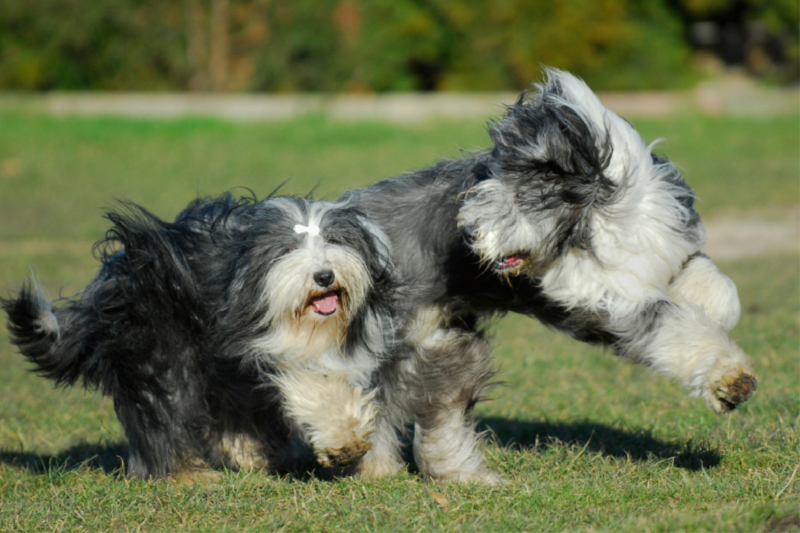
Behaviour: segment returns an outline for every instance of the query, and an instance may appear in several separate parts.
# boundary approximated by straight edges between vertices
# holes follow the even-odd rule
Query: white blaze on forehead
[[[304,226],[300,224],[294,225],[294,231],[298,234],[308,233],[309,234],[315,236],[320,234],[320,229],[318,225],[312,224],[308,226]]]

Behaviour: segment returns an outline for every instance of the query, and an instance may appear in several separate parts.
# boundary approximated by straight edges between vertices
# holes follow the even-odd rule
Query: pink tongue
[[[338,302],[338,295],[334,293],[329,293],[321,297],[313,300],[312,299],[312,304],[317,312],[324,314],[329,314],[336,310]]]
[[[514,256],[509,256],[506,260],[504,264],[506,266],[513,266],[521,262],[521,261],[518,257]]]

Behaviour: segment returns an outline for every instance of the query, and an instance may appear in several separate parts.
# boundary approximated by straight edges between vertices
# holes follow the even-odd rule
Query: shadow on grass
[[[124,460],[128,455],[128,445],[124,442],[119,443],[97,444],[82,443],[67,449],[57,455],[38,454],[25,452],[14,452],[6,451],[0,452],[0,463],[16,467],[21,467],[35,473],[62,472],[83,468],[98,469],[108,474],[119,474],[123,472],[124,466]]]
[[[672,459],[676,467],[692,471],[717,467],[721,461],[721,453],[705,444],[696,445],[690,441],[681,443],[663,441],[653,437],[645,430],[627,430],[588,421],[580,421],[569,423],[559,423],[513,420],[502,418],[481,418],[478,425],[479,431],[489,431],[498,445],[505,447],[537,448],[544,450],[555,446],[572,445],[607,456],[624,458],[629,457],[635,461],[658,461]]]
[[[501,418],[481,418],[478,424],[478,431],[489,431],[497,445],[505,447],[535,448],[542,450],[557,446],[572,445],[603,455],[624,458],[629,457],[635,461],[659,461],[672,459],[676,467],[692,471],[714,468],[721,463],[721,453],[703,444],[695,445],[690,441],[683,443],[668,442],[654,438],[645,431],[627,430],[588,421],[559,423],[512,420]],[[98,469],[108,474],[120,475],[124,470],[124,460],[128,455],[127,442],[104,444],[80,444],[67,449],[56,455],[51,455],[22,452],[0,452],[0,464],[23,468],[39,474],[68,471],[83,468]],[[302,481],[314,479],[331,480],[341,477],[342,473],[336,469],[321,468],[312,461],[297,463],[291,470],[278,473]],[[411,472],[418,473],[411,448],[413,429],[409,427],[410,433],[404,440],[403,457],[408,464]]]

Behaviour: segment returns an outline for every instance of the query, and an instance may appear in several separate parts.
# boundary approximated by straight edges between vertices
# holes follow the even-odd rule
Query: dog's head
[[[276,197],[249,205],[241,205],[215,214],[210,234],[226,253],[230,279],[223,283],[227,286],[226,322],[241,324],[258,331],[256,343],[260,351],[295,358],[315,357],[333,347],[341,347],[350,342],[372,343],[371,350],[380,351],[378,344],[385,342],[386,316],[391,308],[395,289],[387,237],[361,213],[340,204],[310,201],[293,197]]]
[[[494,146],[491,156],[492,175],[466,193],[458,216],[458,225],[474,252],[495,271],[506,275],[525,274],[538,280],[563,263],[575,263],[562,275],[583,277],[586,282],[602,277],[601,270],[639,279],[633,285],[658,285],[662,292],[689,256],[698,251],[704,242],[704,231],[694,207],[694,195],[672,163],[654,155],[634,128],[626,121],[604,107],[584,82],[565,72],[548,69],[546,82],[520,97],[503,118],[488,127]],[[598,280],[599,285],[630,284],[625,279]]]

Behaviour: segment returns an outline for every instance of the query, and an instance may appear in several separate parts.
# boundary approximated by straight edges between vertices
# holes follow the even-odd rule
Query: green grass
[[[219,485],[186,487],[165,481],[130,481],[119,474],[127,446],[109,400],[78,389],[58,390],[31,373],[0,330],[0,531],[231,531],[235,530],[448,531],[800,531],[800,471],[791,479],[800,462],[800,257],[783,254],[720,264],[738,285],[743,307],[742,321],[731,334],[756,361],[762,382],[754,398],[731,416],[718,417],[674,383],[605,353],[553,333],[529,319],[510,315],[495,324],[496,363],[505,384],[476,409],[481,427],[491,433],[486,460],[509,481],[500,488],[434,484],[406,471],[386,480],[280,479],[260,473],[226,473]],[[10,289],[33,270],[52,295],[77,291],[97,270],[89,248],[106,229],[100,214],[115,196],[136,200],[169,218],[196,194],[214,194],[234,186],[247,186],[262,196],[290,177],[284,191],[303,194],[318,184],[316,196],[333,196],[341,191],[486,144],[482,124],[446,122],[403,127],[370,123],[345,124],[314,117],[274,124],[230,124],[212,121],[138,121],[118,119],[65,119],[5,113],[0,120],[0,280]],[[704,199],[699,209],[710,217],[732,212],[765,213],[798,204],[798,119],[794,117],[765,120],[699,117],[636,121],[647,139],[668,137],[661,151],[682,164],[688,180]]]
[[[482,122],[439,122],[405,127],[376,123],[342,123],[315,116],[275,123],[229,123],[211,120],[152,121],[109,118],[56,118],[39,115],[0,113],[0,240],[63,239],[95,240],[106,228],[99,214],[116,198],[126,198],[142,203],[159,215],[170,218],[194,196],[213,194],[238,186],[251,188],[262,197],[284,182],[283,193],[305,194],[316,187],[316,197],[331,197],[351,187],[369,184],[377,179],[424,166],[442,157],[458,157],[461,149],[473,150],[489,146]],[[683,167],[686,179],[698,193],[700,214],[712,216],[728,211],[793,206],[800,202],[800,184],[797,179],[800,119],[790,116],[767,119],[689,116],[668,120],[636,120],[647,142],[663,137],[667,140],[657,149]]]

